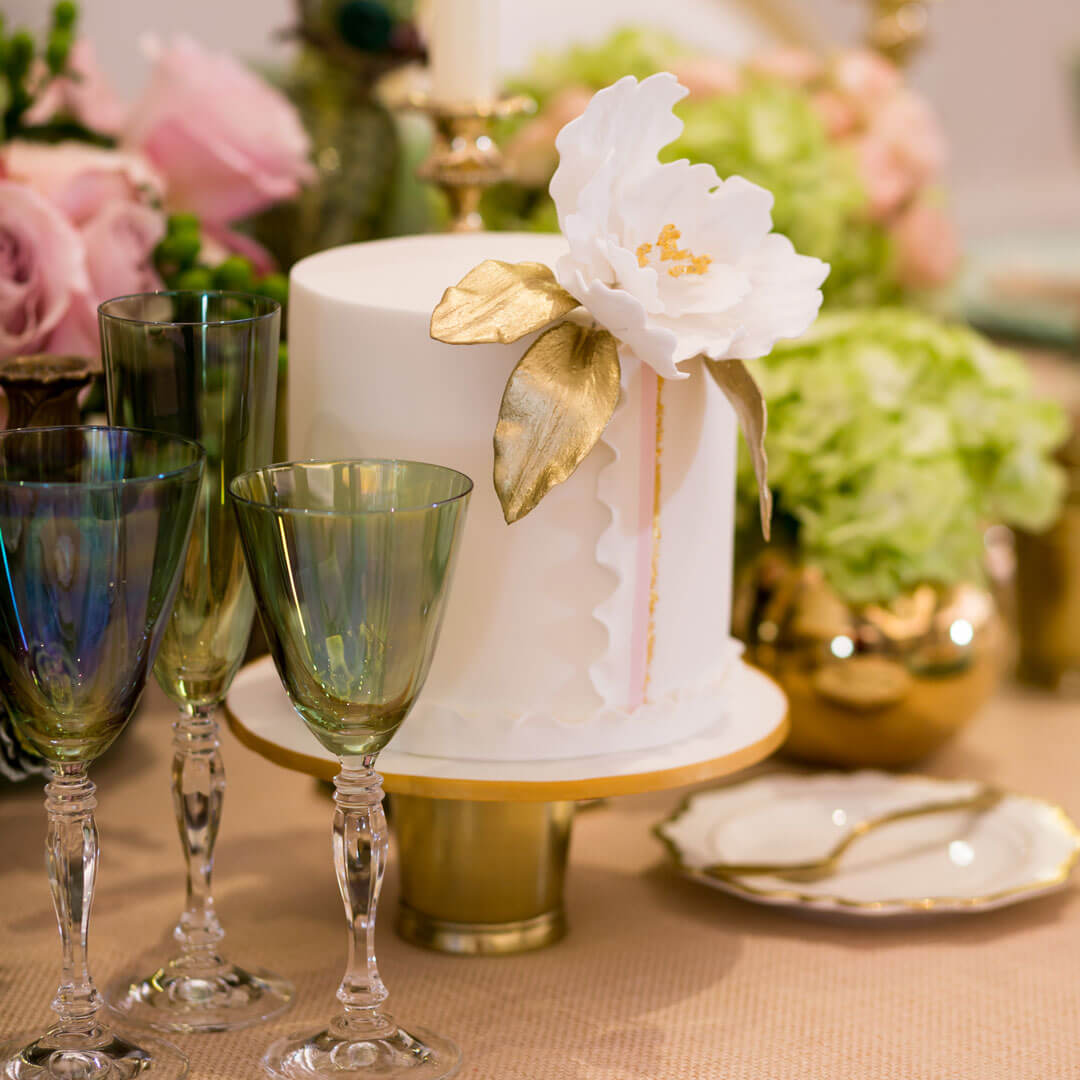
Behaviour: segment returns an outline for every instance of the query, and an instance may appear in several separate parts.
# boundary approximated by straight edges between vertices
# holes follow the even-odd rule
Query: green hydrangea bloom
[[[779,344],[769,356],[748,364],[769,404],[767,451],[781,534],[792,535],[806,561],[820,567],[840,594],[853,603],[884,601],[920,583],[949,585],[981,576],[983,525],[995,521],[1037,531],[1051,524],[1059,511],[1065,488],[1064,472],[1051,457],[1069,433],[1066,415],[1056,403],[1034,399],[1028,373],[1018,356],[994,346],[972,330],[903,308],[823,314],[804,338]],[[756,483],[745,448],[739,462],[739,521],[749,538],[757,510]]]

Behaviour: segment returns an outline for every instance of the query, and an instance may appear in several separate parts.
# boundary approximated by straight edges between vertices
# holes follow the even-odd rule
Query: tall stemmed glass
[[[134,295],[108,301],[99,309],[110,421],[179,434],[198,440],[207,453],[207,467],[179,595],[154,670],[159,683],[181,710],[174,725],[173,796],[187,874],[186,904],[173,934],[180,952],[155,971],[127,978],[108,990],[112,1006],[135,1021],[165,1031],[209,1031],[235,1029],[270,1017],[287,1008],[293,991],[289,982],[264,971],[239,967],[222,956],[223,931],[212,900],[211,876],[226,784],[215,716],[245,653],[255,610],[233,514],[227,505],[226,486],[235,474],[272,462],[280,311],[278,304],[263,297],[224,293],[175,292]]]
[[[434,1080],[456,1072],[461,1054],[451,1042],[416,1028],[402,1029],[382,1008],[388,994],[377,971],[374,947],[376,905],[387,857],[388,835],[382,807],[381,777],[373,770],[376,757],[404,720],[424,684],[435,649],[472,482],[463,474],[438,466],[399,461],[297,462],[237,476],[230,487],[262,621],[278,673],[298,713],[321,743],[340,758],[333,825],[334,862],[349,932],[348,966],[336,995],[344,1008],[325,1028],[285,1038],[271,1046],[263,1062],[270,1074],[295,1080],[313,1078]]]
[[[193,519],[204,461],[201,449],[189,440],[121,429],[72,427],[15,430],[0,434],[0,534],[4,566],[0,579],[0,669],[6,706],[21,735],[48,761],[46,865],[62,943],[62,978],[52,1006],[59,1020],[38,1038],[0,1046],[0,1075],[11,1080],[126,1080],[134,1075],[173,1080],[187,1074],[187,1060],[173,1046],[153,1040],[134,1041],[116,1032],[100,1018],[101,998],[89,973],[87,954],[88,927],[99,858],[95,790],[86,769],[117,737],[136,706],[153,664],[176,592]]]

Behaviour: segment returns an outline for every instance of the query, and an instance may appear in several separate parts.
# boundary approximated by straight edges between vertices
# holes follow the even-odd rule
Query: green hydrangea
[[[706,99],[682,101],[675,110],[686,125],[682,136],[662,153],[664,160],[688,159],[713,165],[721,177],[739,174],[769,189],[774,195],[774,228],[788,236],[799,251],[829,261],[832,270],[823,288],[826,303],[837,307],[897,302],[902,291],[894,275],[892,245],[884,228],[866,218],[867,198],[850,152],[830,140],[806,93],[773,79],[746,75],[740,92]],[[670,66],[673,60],[690,52],[671,37],[638,29],[622,29],[596,47],[576,46],[564,54],[540,56],[527,76],[515,82],[511,89],[531,95],[542,109],[558,90],[575,85],[597,91],[629,73],[641,79]],[[545,190],[529,190],[507,183],[486,195],[483,210],[488,228],[557,232],[555,209]],[[506,140],[526,121],[515,120],[502,127],[499,138]]]
[[[1066,416],[1057,403],[1036,400],[1022,360],[965,327],[946,324],[928,315],[897,308],[823,314],[808,334],[749,364],[769,404],[767,447],[779,529],[793,538],[805,560],[821,568],[832,585],[850,602],[886,601],[919,583],[949,585],[981,576],[983,525],[999,522],[1037,531],[1053,523],[1066,488],[1063,470],[1051,458],[1069,432]],[[758,509],[753,469],[743,448],[739,465],[739,520],[748,537]]]

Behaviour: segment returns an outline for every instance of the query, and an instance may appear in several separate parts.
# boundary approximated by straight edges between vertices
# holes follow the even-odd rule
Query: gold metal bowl
[[[816,569],[801,566],[783,554],[766,551],[739,574],[734,609],[734,631],[747,645],[747,659],[781,683],[789,699],[791,731],[783,752],[806,761],[843,767],[904,767],[928,755],[968,723],[997,686],[1005,665],[1007,633],[990,590],[967,584],[944,590],[924,584],[887,605],[852,606],[844,602]]]

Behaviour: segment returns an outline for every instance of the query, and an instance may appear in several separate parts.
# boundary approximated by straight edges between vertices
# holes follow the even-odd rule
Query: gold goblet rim
[[[193,452],[190,461],[164,471],[99,480],[9,480],[2,475],[2,462],[0,462],[0,486],[58,491],[63,490],[113,490],[119,487],[133,487],[178,478],[189,472],[197,473],[205,462],[206,452],[199,443],[186,437],[147,429],[100,425],[57,425],[49,427],[23,428],[0,431],[0,450],[8,443],[36,440],[53,433],[77,434],[101,433],[112,435],[120,434],[134,436],[164,445],[174,444]]]
[[[424,512],[430,511],[464,499],[471,494],[475,483],[467,474],[448,466],[408,459],[383,458],[314,459],[298,460],[266,466],[238,474],[228,484],[230,498],[236,503],[281,516],[344,518]],[[279,505],[241,493],[243,489],[254,477],[348,466],[383,466],[387,465],[421,469],[454,477],[460,482],[460,490],[444,498],[412,505],[387,507],[346,508]]]
[[[201,290],[166,289],[125,294],[103,301],[96,309],[100,318],[123,323],[152,327],[232,326],[258,322],[272,318],[281,312],[281,303],[264,295],[240,291],[207,289]],[[136,302],[144,303],[154,298],[172,298],[177,297],[199,297],[217,300],[253,303],[259,310],[250,315],[216,319],[167,319],[145,318],[121,313],[122,306]]]

